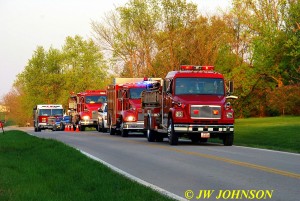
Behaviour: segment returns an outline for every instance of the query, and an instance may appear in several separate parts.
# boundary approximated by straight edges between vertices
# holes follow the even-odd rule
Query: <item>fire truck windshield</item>
[[[40,109],[39,111],[39,115],[42,116],[63,116],[63,109]]]
[[[142,88],[130,88],[130,99],[137,99],[141,98],[141,94],[143,90],[144,91],[146,88],[146,86]]]
[[[224,83],[223,79],[217,78],[192,78],[188,77],[190,78],[176,78],[175,83],[175,94],[178,95],[196,94],[203,95],[224,95]]]
[[[107,101],[106,98],[106,96],[96,95],[98,96],[86,96],[86,101],[85,101],[87,104],[92,103],[103,103]]]

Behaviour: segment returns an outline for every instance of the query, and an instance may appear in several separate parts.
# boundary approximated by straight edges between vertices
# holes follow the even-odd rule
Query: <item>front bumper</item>
[[[97,126],[98,122],[97,123],[97,119],[90,119],[88,120],[82,120],[78,123],[81,125],[86,126]]]
[[[140,130],[144,129],[144,123],[143,121],[139,121],[137,122],[124,122],[124,126],[123,129],[134,130]]]
[[[213,134],[234,133],[234,125],[203,125],[185,124],[174,124],[174,128],[175,132],[182,133],[192,133],[207,132]]]
[[[38,126],[40,129],[53,129],[54,125],[52,124],[43,123],[39,123]]]

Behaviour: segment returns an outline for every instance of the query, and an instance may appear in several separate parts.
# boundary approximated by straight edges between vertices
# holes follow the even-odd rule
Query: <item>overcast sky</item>
[[[91,21],[101,22],[104,14],[112,10],[116,7],[124,5],[129,0],[0,0],[0,100],[5,94],[9,92],[12,87],[13,83],[16,79],[16,75],[22,72],[24,68],[38,46],[43,46],[47,51],[51,45],[54,48],[61,49],[67,36],[72,36],[79,35],[86,39],[92,37]],[[204,14],[209,13],[215,13],[220,9],[224,9],[228,8],[230,0],[190,0],[198,5],[199,11]]]

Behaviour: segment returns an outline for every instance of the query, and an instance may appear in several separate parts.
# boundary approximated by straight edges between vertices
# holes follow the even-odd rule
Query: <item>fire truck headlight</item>
[[[229,112],[226,114],[227,118],[233,118],[233,113],[231,112]]]
[[[176,111],[175,113],[175,117],[180,117],[178,118],[183,117],[183,111]]]
[[[130,122],[131,121],[135,121],[135,117],[133,116],[129,116],[125,119]]]
[[[83,120],[89,120],[91,118],[88,116],[83,116]]]

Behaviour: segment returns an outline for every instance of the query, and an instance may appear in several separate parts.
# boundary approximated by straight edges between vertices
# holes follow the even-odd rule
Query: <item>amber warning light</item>
[[[200,70],[205,71],[212,71],[214,70],[214,66],[202,66],[186,65],[181,65],[181,70],[187,70],[185,71],[190,70],[195,70],[202,71]]]

